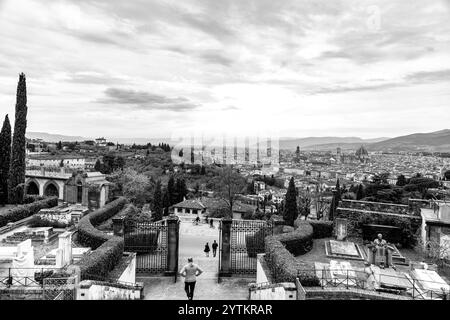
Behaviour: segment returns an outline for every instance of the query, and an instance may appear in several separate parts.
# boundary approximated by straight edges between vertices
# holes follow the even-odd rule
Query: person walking
[[[193,300],[194,293],[196,282],[196,278],[201,275],[203,271],[198,265],[193,263],[193,258],[188,258],[188,264],[185,265],[180,272],[180,275],[185,278],[185,291],[187,295],[188,300]]]
[[[216,256],[218,245],[218,243],[216,241],[215,239],[212,245],[213,255],[213,257],[217,257]]]
[[[208,243],[206,243],[204,250],[204,251],[206,255],[206,257],[209,257],[210,248]]]
[[[214,223],[213,219],[210,219],[210,228],[214,228]]]

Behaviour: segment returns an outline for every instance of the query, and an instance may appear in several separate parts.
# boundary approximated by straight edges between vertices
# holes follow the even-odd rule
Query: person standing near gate
[[[213,255],[213,257],[216,257],[217,247],[218,249],[218,243],[216,241],[215,239],[212,245]]]
[[[188,258],[188,264],[184,266],[180,272],[180,275],[185,278],[185,291],[189,300],[193,300],[195,286],[196,282],[196,278],[202,274],[203,270],[197,265],[193,263],[193,258]]]
[[[206,255],[206,257],[209,257],[210,248],[208,243],[206,243],[204,250],[204,251]]]

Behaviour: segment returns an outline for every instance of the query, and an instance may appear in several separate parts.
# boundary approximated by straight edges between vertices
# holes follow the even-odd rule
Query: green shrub
[[[113,237],[105,242],[95,250],[86,255],[80,261],[76,263],[80,268],[82,280],[89,279],[90,276],[104,276],[108,274],[115,267],[122,257],[124,248],[123,238],[119,237]]]
[[[58,197],[50,197],[42,200],[27,204],[18,206],[11,209],[4,214],[0,218],[0,227],[4,226],[10,222],[15,222],[23,219],[38,213],[41,209],[54,207],[58,205]]]
[[[127,202],[125,198],[119,198],[114,201],[106,205],[102,208],[95,211],[83,217],[79,222],[77,227],[78,231],[77,239],[80,244],[90,247],[94,250],[110,239],[111,237],[99,230],[94,227],[107,220],[117,214],[124,207]]]
[[[319,286],[320,282],[315,273],[313,264],[299,260],[296,256],[304,254],[311,250],[313,243],[313,238],[314,230],[309,221],[297,220],[295,223],[296,231],[266,237],[265,242],[266,261],[276,282],[294,282],[297,277],[303,286]]]
[[[62,222],[46,220],[47,219],[42,219],[40,216],[36,215],[37,216],[33,216],[31,220],[29,221],[27,225],[30,227],[45,227],[62,228],[66,228],[69,224],[62,223]]]
[[[121,197],[109,203],[102,208],[95,211],[94,211],[88,215],[89,217],[90,222],[95,226],[96,226],[105,221],[111,218],[120,212],[124,207],[127,202],[126,198],[122,197]]]
[[[123,209],[127,202],[126,198],[118,198],[101,208],[87,215],[80,220],[78,224],[78,240],[82,245],[90,247],[94,250],[80,260],[76,264],[80,267],[82,279],[89,279],[89,276],[105,276],[108,272],[112,270],[122,257],[124,246],[123,238],[114,236],[110,236],[95,228],[95,226],[109,219],[118,213]]]

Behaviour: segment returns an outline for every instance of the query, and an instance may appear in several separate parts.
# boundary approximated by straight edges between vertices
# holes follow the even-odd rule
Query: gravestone
[[[336,228],[336,238],[338,241],[342,241],[346,239],[347,237],[347,219],[340,218],[336,218],[335,220]]]

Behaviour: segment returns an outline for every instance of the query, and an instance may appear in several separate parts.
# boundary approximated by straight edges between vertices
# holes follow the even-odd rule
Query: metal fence
[[[76,296],[77,276],[72,276],[68,277],[55,278],[51,277],[43,279],[43,300],[76,300]]]
[[[0,268],[0,288],[21,287],[43,287],[43,280],[54,275],[56,272],[60,272],[62,270],[59,268],[50,268]]]
[[[442,285],[442,283],[424,280],[418,280],[406,274],[404,277],[384,274],[370,274],[364,271],[359,270],[327,269],[316,270],[315,268],[310,270],[298,270],[298,276],[301,280],[305,274],[311,275],[315,274],[319,281],[320,285],[324,289],[328,287],[337,287],[349,289],[352,288],[367,290],[382,293],[382,292],[400,295],[419,300],[448,300],[450,297],[450,292],[446,287],[439,290],[426,289],[433,285],[437,286]]]

